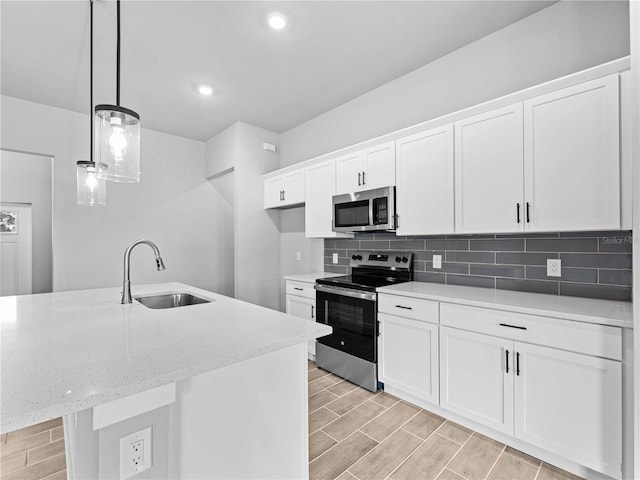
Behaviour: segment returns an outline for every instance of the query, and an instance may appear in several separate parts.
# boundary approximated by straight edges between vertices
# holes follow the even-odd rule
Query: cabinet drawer
[[[432,323],[438,323],[438,310],[439,312],[438,302],[395,295],[383,294],[378,294],[378,311],[380,312]]]
[[[548,317],[446,303],[441,303],[440,310],[440,324],[466,330],[539,345],[618,360],[622,358],[622,333],[620,328],[593,324]]]
[[[310,283],[288,280],[286,282],[286,294],[288,294],[305,297],[315,299],[315,294],[314,283]]]

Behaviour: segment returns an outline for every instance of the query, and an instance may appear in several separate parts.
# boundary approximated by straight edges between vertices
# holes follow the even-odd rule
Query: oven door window
[[[377,322],[376,302],[338,295],[317,292],[318,313],[317,320],[333,327],[333,334],[317,339],[320,343],[371,362],[376,362]]]
[[[369,200],[361,200],[352,202],[336,204],[334,210],[334,219],[336,227],[343,227],[366,226],[370,224],[369,215]]]

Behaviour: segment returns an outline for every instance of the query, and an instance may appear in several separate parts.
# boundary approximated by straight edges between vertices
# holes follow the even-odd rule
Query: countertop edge
[[[131,385],[124,385],[107,393],[67,403],[63,403],[33,411],[28,414],[13,418],[8,422],[2,422],[0,430],[3,434],[83,410],[91,408],[171,383],[178,382],[195,376],[268,354],[323,336],[321,331],[316,334],[309,334],[293,338],[289,338],[282,342],[275,343],[266,348],[256,351],[244,352],[240,355],[232,359],[197,365],[153,378]]]
[[[402,286],[407,284],[401,284],[394,286],[377,288],[377,292],[420,299],[478,307],[504,311],[556,318],[573,321],[623,328],[633,329],[633,320],[627,320],[608,317],[604,317],[599,315],[588,315],[564,311],[541,307],[534,307],[502,303],[498,301],[482,300],[472,299],[457,297],[440,293],[426,293],[402,290]],[[548,296],[543,294],[530,293],[526,293],[527,295],[538,296]],[[579,301],[580,297],[574,297]],[[476,290],[487,290],[478,288]]]

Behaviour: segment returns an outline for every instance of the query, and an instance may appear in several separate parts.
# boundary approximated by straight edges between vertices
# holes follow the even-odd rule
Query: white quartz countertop
[[[179,283],[132,286],[133,296],[176,291],[191,293],[214,301],[210,303],[167,309],[150,309],[135,301],[129,305],[120,305],[120,288],[112,288],[7,297],[0,297],[1,377],[0,431],[4,433],[101,404],[268,353],[332,333],[330,327]]]
[[[286,280],[291,280],[309,283],[315,283],[316,279],[323,278],[329,278],[334,277],[342,275],[340,274],[327,272],[319,272],[315,273],[298,274],[290,275],[285,275],[283,278]]]
[[[378,293],[386,293],[437,301],[467,305],[564,319],[627,328],[633,328],[633,308],[631,303],[627,302],[521,292],[495,289],[438,284],[423,282],[409,282],[391,286],[378,288]]]

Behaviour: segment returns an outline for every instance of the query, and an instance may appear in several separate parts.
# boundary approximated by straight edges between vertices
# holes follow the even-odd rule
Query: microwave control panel
[[[373,225],[383,225],[388,223],[388,201],[387,197],[381,197],[372,199],[373,205]]]

